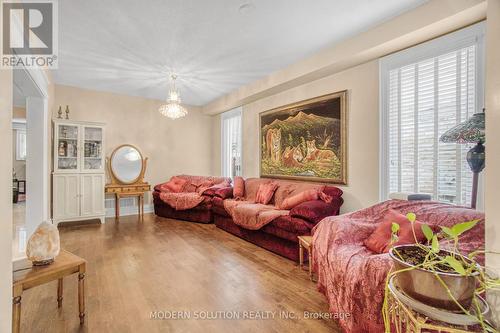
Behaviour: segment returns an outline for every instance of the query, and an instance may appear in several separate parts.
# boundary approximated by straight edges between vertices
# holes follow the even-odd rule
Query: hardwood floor
[[[61,228],[61,244],[63,248],[88,260],[86,280],[86,322],[83,328],[79,326],[77,294],[77,276],[64,279],[64,296],[62,309],[57,308],[57,282],[29,290],[23,294],[22,307],[22,332],[232,332],[339,332],[335,322],[329,319],[303,319],[304,311],[317,312],[328,312],[328,307],[325,297],[316,290],[316,285],[309,280],[307,271],[301,271],[295,263],[233,236],[211,225],[189,223],[157,217],[152,214],[146,214],[143,221],[139,221],[137,216],[122,217],[118,224],[111,218],[103,225],[91,225]],[[151,319],[151,314],[156,310],[160,317],[191,316],[191,319]],[[268,319],[242,319],[246,312],[247,316],[260,314]],[[217,319],[195,320],[195,316],[213,318]],[[240,315],[240,319],[221,319],[222,315],[228,318]],[[286,320],[285,314],[293,318]]]

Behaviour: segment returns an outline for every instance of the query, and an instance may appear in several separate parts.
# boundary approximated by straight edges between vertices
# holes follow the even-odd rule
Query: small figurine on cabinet
[[[61,157],[65,157],[67,154],[67,150],[66,143],[63,141],[59,143],[58,151],[58,155]]]

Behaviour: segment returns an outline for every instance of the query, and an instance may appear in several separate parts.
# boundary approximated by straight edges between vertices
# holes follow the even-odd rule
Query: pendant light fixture
[[[170,78],[170,85],[165,105],[160,106],[159,111],[162,115],[172,119],[177,119],[186,116],[188,112],[181,104],[181,100],[179,91],[177,90],[175,82],[177,78],[173,73]]]

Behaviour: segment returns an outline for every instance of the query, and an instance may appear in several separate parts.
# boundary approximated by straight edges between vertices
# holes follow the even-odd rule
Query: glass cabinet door
[[[73,125],[59,124],[57,130],[57,139],[58,137],[57,146],[57,169],[62,170],[77,170],[79,166],[78,161],[79,153],[78,155],[79,145],[78,147],[79,128],[77,125]]]
[[[99,170],[103,169],[103,128],[99,127],[85,126],[83,128],[84,135],[83,162],[83,170],[86,171],[95,170]]]

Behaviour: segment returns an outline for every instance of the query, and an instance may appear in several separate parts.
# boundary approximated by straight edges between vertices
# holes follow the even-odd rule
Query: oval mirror
[[[141,154],[137,148],[131,145],[122,145],[115,150],[112,154],[110,162],[111,164],[111,170],[115,178],[119,181],[124,184],[130,184],[136,182],[140,176],[142,171],[143,165],[143,158]]]

